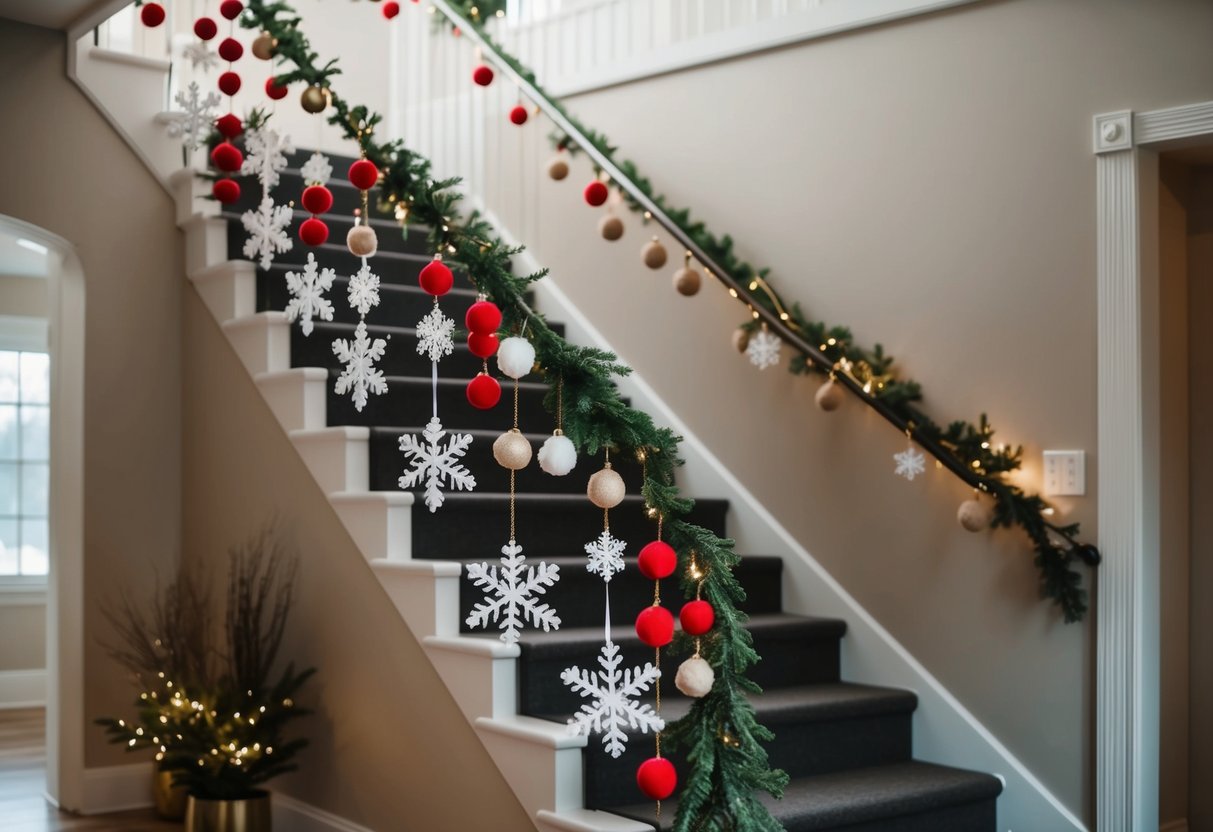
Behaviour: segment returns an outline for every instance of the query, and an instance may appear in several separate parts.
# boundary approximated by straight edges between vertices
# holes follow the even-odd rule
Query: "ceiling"
[[[95,7],[102,4],[105,0],[0,0],[0,18],[7,18],[21,22],[53,29],[65,29],[73,22]]]
[[[23,238],[16,232],[0,225],[0,275],[7,276],[39,278],[48,278],[50,261],[46,249],[38,244]]]

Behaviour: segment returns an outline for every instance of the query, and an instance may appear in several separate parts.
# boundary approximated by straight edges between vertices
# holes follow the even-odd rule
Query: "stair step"
[[[1001,782],[989,775],[916,761],[912,761],[794,779],[789,783],[781,801],[762,794],[760,798],[787,832],[823,832],[830,829],[840,832],[993,832],[996,821],[995,800],[1002,790]],[[655,824],[653,803],[614,808],[611,812],[650,823],[663,830],[672,828],[678,802],[676,798],[663,802],[661,826]]]
[[[428,376],[431,371],[431,363],[428,357],[418,354],[416,330],[411,327],[387,326],[367,322],[367,334],[370,339],[383,338],[387,341],[384,354],[376,366],[387,376]],[[341,368],[332,348],[335,339],[353,340],[356,328],[354,323],[316,322],[312,333],[305,336],[299,326],[291,327],[291,366],[296,367],[323,367],[331,370]],[[443,358],[440,368],[447,376],[471,378],[481,370],[484,361],[471,354],[466,344],[457,340],[452,354]],[[335,299],[335,305],[346,305],[343,298]]]
[[[418,503],[413,512],[413,558],[456,560],[499,558],[501,548],[509,539],[508,493],[455,492],[447,494],[445,502],[434,514]],[[527,557],[537,560],[572,556],[581,553],[580,536],[570,535],[583,528],[586,542],[601,533],[603,512],[581,495],[519,494],[516,501],[517,539]],[[642,497],[632,495],[611,512],[611,531],[622,540],[647,542],[654,537],[654,524],[644,513]],[[698,500],[688,516],[690,521],[723,535],[728,502],[723,500]]]
[[[425,234],[403,228],[395,220],[372,216],[371,224],[376,233],[379,253],[401,253],[428,257]],[[353,266],[346,264],[345,268],[358,268],[361,262],[346,249],[346,239],[355,219],[352,213],[330,212],[319,216],[329,228],[328,244],[342,247]],[[290,234],[295,243],[291,251],[279,256],[306,262],[306,251],[312,250],[298,239],[298,232],[301,224],[313,215],[295,205],[289,228]],[[242,248],[245,235],[241,219],[245,209],[236,210],[234,204],[225,207],[219,215],[228,220],[232,227],[238,231]],[[369,260],[374,272],[378,253]],[[255,204],[249,208],[256,208]]]
[[[398,425],[427,424],[432,415],[431,380],[427,377],[405,376],[387,376],[388,392],[372,397],[362,412],[356,411],[349,396],[336,394],[330,384],[327,406],[328,424],[333,425]],[[445,365],[440,365],[439,371],[442,376],[438,383],[438,412],[443,423],[449,431],[475,429],[494,431],[498,434],[512,423],[512,391],[504,384],[500,402],[488,411],[472,407],[467,401],[466,388],[473,375],[452,378]],[[544,409],[543,400],[548,391],[547,385],[536,382],[522,382],[520,386],[519,419],[525,428],[539,432],[555,427],[555,418]],[[334,380],[340,371],[331,369]]]

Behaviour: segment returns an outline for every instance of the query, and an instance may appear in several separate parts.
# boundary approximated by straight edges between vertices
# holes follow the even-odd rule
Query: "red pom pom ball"
[[[228,204],[236,202],[240,198],[241,190],[239,185],[234,179],[219,179],[214,182],[212,192],[215,199],[222,204]]]
[[[694,636],[700,636],[711,630],[714,624],[714,610],[709,602],[701,600],[693,600],[684,605],[679,616],[682,629],[685,633]]]
[[[158,3],[150,2],[142,5],[140,12],[140,17],[143,24],[149,27],[156,27],[162,24],[166,17],[165,9]]]
[[[301,201],[303,206],[310,214],[323,214],[329,211],[333,204],[333,195],[327,187],[320,185],[313,185],[308,187],[303,191]]]
[[[491,84],[494,78],[494,74],[492,69],[486,65],[481,64],[474,68],[472,76],[474,83],[480,86],[486,87]]]
[[[219,133],[228,139],[232,139],[240,135],[243,131],[243,125],[240,118],[231,113],[222,116],[216,120],[215,126]]]
[[[299,237],[306,245],[313,246],[318,246],[323,244],[328,238],[329,234],[329,230],[327,226],[322,220],[312,217],[304,221],[301,225],[299,231]]]
[[[348,174],[349,181],[360,190],[370,190],[377,183],[379,172],[374,163],[366,159],[359,159],[350,166]]]
[[[242,57],[244,50],[243,45],[237,40],[231,37],[226,37],[220,44],[217,51],[222,59],[229,62],[234,62],[238,60]]]
[[[492,377],[482,372],[470,381],[467,387],[467,399],[472,406],[483,410],[492,409],[498,402],[501,395],[500,384]]]
[[[238,0],[224,0],[220,5],[220,13],[225,19],[232,20],[239,16],[243,9],[243,4]]]
[[[517,105],[510,110],[509,119],[513,124],[521,126],[528,120],[528,111],[523,105]]]
[[[218,87],[220,91],[229,96],[234,96],[239,90],[241,86],[241,81],[240,77],[236,72],[228,71],[220,75],[218,81]]]
[[[202,41],[208,41],[215,37],[218,31],[217,23],[209,17],[199,17],[194,24],[194,32]]]
[[[670,643],[673,639],[674,627],[673,615],[666,609],[660,606],[650,606],[641,611],[636,620],[635,628],[638,636],[646,645],[656,648],[662,647]]]
[[[473,355],[479,358],[486,359],[492,356],[496,351],[499,345],[498,336],[494,333],[481,333],[471,332],[468,338],[468,346]]]
[[[653,541],[642,548],[638,556],[638,568],[645,577],[654,580],[664,579],[674,573],[677,563],[677,555],[673,547],[662,541]]]
[[[453,286],[453,272],[440,260],[434,259],[419,272],[419,284],[425,292],[436,297],[446,294]]]
[[[215,167],[226,172],[233,172],[239,170],[243,163],[243,154],[237,147],[226,141],[215,146],[211,153],[211,160]]]
[[[647,760],[640,765],[637,771],[637,784],[641,792],[651,800],[663,800],[669,798],[673,793],[677,785],[677,775],[674,766],[665,758],[655,757]]]
[[[607,200],[609,193],[607,186],[602,182],[598,180],[594,180],[585,187],[583,194],[585,201],[590,205],[595,207],[603,205]]]
[[[385,2],[382,8],[382,14],[386,19],[390,20],[397,16],[401,10],[398,2]]]
[[[488,301],[481,300],[474,303],[468,310],[465,317],[465,325],[470,332],[485,334],[496,332],[502,322],[502,313],[496,305]]]
[[[267,96],[273,100],[280,100],[288,94],[288,86],[275,84],[275,79],[272,77],[266,80],[265,87],[265,92]]]

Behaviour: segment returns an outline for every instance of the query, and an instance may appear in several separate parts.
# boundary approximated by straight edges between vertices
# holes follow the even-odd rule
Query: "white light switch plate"
[[[1080,450],[1075,451],[1045,450],[1044,455],[1044,479],[1043,492],[1045,496],[1085,496],[1085,452]]]

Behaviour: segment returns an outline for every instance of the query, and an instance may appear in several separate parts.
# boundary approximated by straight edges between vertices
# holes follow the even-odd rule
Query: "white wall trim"
[[[46,702],[46,669],[24,669],[16,670],[0,671],[0,710],[44,707]]]
[[[1157,377],[1158,354],[1156,216],[1157,157],[1153,151],[1213,137],[1213,101],[1139,114],[1123,111],[1096,116],[1094,122],[1097,192],[1098,444],[1098,490],[1099,546],[1105,558],[1097,574],[1096,767],[1096,821],[1099,832],[1144,832],[1159,825],[1159,620],[1160,614],[1157,446],[1159,439]]]
[[[0,579],[0,607],[27,606],[44,606],[47,602],[47,581],[43,578]]]
[[[272,805],[273,823],[277,828],[291,832],[373,832],[369,829],[339,816],[278,792],[273,792]]]
[[[85,769],[83,773],[83,800],[76,809],[79,813],[90,815],[124,811],[148,807],[153,804],[153,766],[150,761],[129,764]]]

